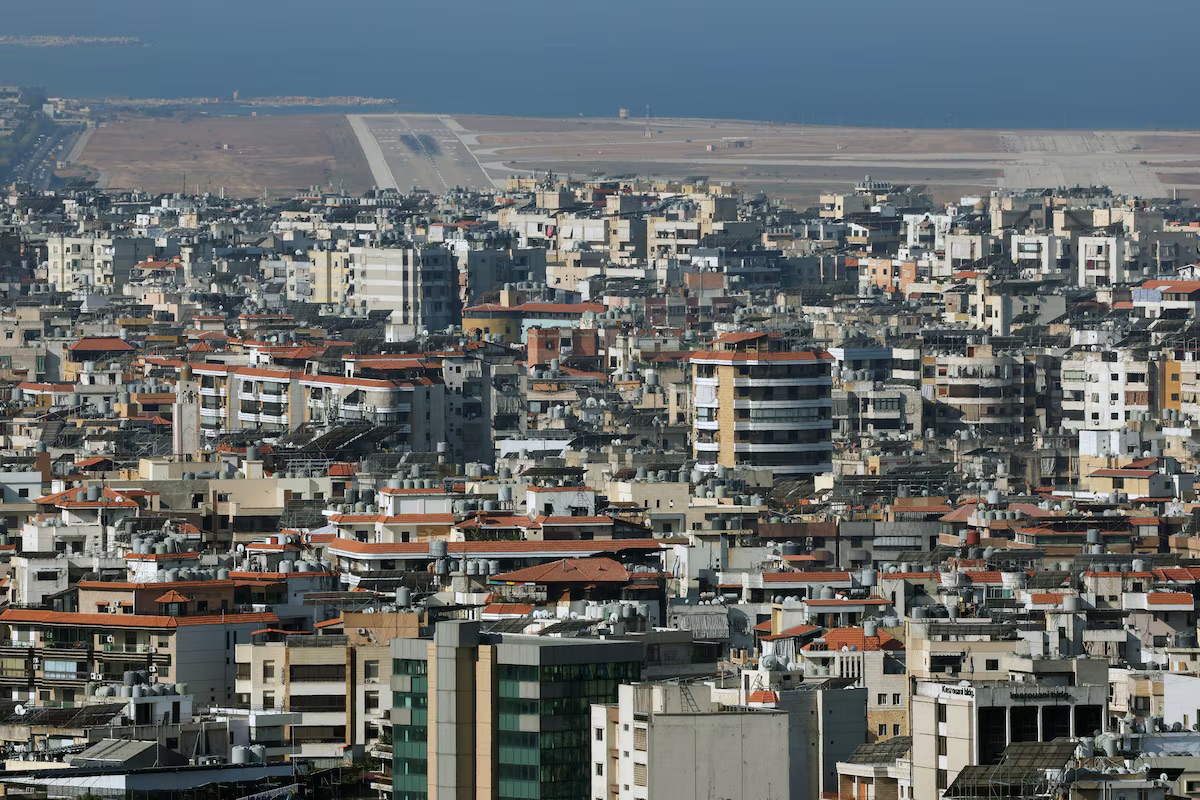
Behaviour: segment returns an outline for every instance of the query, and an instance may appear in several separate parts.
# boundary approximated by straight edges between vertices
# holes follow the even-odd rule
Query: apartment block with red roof
[[[0,646],[0,682],[12,688],[15,695],[38,703],[74,701],[85,696],[95,684],[121,683],[126,670],[147,670],[160,682],[184,685],[198,705],[225,706],[235,701],[233,656],[235,643],[249,641],[253,631],[279,623],[275,613],[187,613],[183,603],[171,603],[168,596],[165,610],[175,610],[177,614],[98,613],[95,609],[64,611],[9,609],[0,614],[0,627],[4,637]]]

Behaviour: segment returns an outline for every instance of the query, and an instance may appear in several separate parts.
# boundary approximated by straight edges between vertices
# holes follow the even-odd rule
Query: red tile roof
[[[1148,605],[1152,606],[1159,605],[1178,605],[1190,608],[1194,607],[1194,597],[1188,593],[1165,592],[1154,592],[1146,595]]]
[[[823,636],[825,649],[832,651],[840,650],[844,647],[855,648],[861,651],[893,651],[906,649],[904,643],[897,638],[883,631],[879,631],[877,635],[868,638],[862,628],[836,628],[826,632]],[[814,643],[803,645],[802,650],[810,650],[814,649]]]
[[[819,607],[832,607],[852,605],[890,605],[890,601],[882,598],[874,597],[869,598],[849,599],[845,598],[829,599],[807,599],[803,601],[805,605]]]
[[[38,498],[34,502],[39,505],[51,505],[60,508],[114,508],[139,508],[138,504],[114,490],[107,487],[102,488],[100,501],[87,501],[87,489],[76,487]]]
[[[766,572],[762,574],[763,583],[823,583],[850,582],[850,572],[828,571],[815,571],[809,572],[797,571],[789,572]]]
[[[490,603],[482,609],[482,613],[492,615],[515,616],[519,617],[528,615],[532,613],[535,607],[531,604],[513,603]]]
[[[594,540],[502,541],[448,542],[449,554],[475,556],[483,554],[500,556],[535,557],[544,553],[581,555],[618,552],[626,550],[665,550],[677,544],[685,544],[687,540],[643,539]],[[328,545],[329,552],[353,555],[377,555],[381,557],[412,556],[419,559],[428,557],[429,545],[425,542],[393,543],[367,543],[345,538],[339,538]]]
[[[100,628],[143,628],[170,629],[178,627],[212,625],[274,624],[279,622],[277,615],[269,612],[261,613],[227,614],[176,617],[168,616],[43,611],[20,609],[8,609],[0,613],[0,622],[32,624],[75,626],[92,626]]]
[[[454,524],[454,514],[402,514],[396,515],[357,513],[355,514],[333,514],[328,519],[332,522],[342,524],[367,523],[402,524],[449,525]]]
[[[771,634],[758,637],[763,641],[773,641],[788,638],[805,637],[823,630],[820,626],[810,625],[798,625],[786,629],[777,634]],[[770,632],[770,623],[768,620],[766,630]]]
[[[833,356],[827,352],[821,351],[775,352],[762,352],[714,351],[699,351],[692,354],[690,361],[694,363],[717,362],[765,361],[788,362],[819,361],[834,361]]]
[[[572,559],[566,558],[531,567],[497,575],[490,577],[491,582],[540,583],[623,583],[629,581],[630,573],[620,563],[610,558],[597,557],[593,558]]]
[[[1140,469],[1121,468],[1117,469],[1100,469],[1088,474],[1088,477],[1145,478],[1157,474],[1157,470],[1147,469]]]
[[[117,337],[85,337],[69,346],[68,350],[72,352],[126,352],[135,351],[134,347],[127,342]]]
[[[769,338],[771,335],[765,332],[746,331],[744,332],[733,332],[723,333],[715,337],[714,341],[721,343],[733,343],[733,344],[756,340],[764,338]]]

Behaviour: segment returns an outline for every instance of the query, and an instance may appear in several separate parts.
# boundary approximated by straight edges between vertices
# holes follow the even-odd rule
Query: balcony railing
[[[156,651],[156,648],[148,644],[110,644],[103,645],[103,652],[108,653],[113,653],[148,654]]]

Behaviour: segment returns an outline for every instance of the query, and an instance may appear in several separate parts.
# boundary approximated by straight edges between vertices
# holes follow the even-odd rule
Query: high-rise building
[[[721,334],[714,342],[713,349],[693,354],[693,449],[699,471],[712,472],[718,467],[769,470],[780,476],[812,475],[832,470],[832,355],[820,350],[788,351],[782,340],[763,332]]]
[[[396,639],[391,642],[393,685],[393,800],[465,800],[484,796],[504,800],[542,800],[589,797],[591,764],[590,725],[591,704],[615,703],[620,684],[639,679],[644,646],[639,642],[542,637],[481,632],[478,622],[446,621],[436,625],[432,639]]]

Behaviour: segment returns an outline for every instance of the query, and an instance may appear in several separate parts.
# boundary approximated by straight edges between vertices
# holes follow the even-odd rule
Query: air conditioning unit
[[[98,681],[103,679],[103,675],[100,673],[90,673],[90,679],[94,681]]]
[[[111,644],[115,642],[114,636],[110,635],[109,635],[105,637],[105,642]]]
[[[358,628],[357,630],[357,634],[361,636],[365,636],[368,632],[367,629],[363,628]]]
[[[156,647],[149,647],[147,651],[151,654],[156,654],[158,651]]]
[[[157,667],[153,665],[152,665],[148,667],[148,673],[153,674],[157,673]]]

